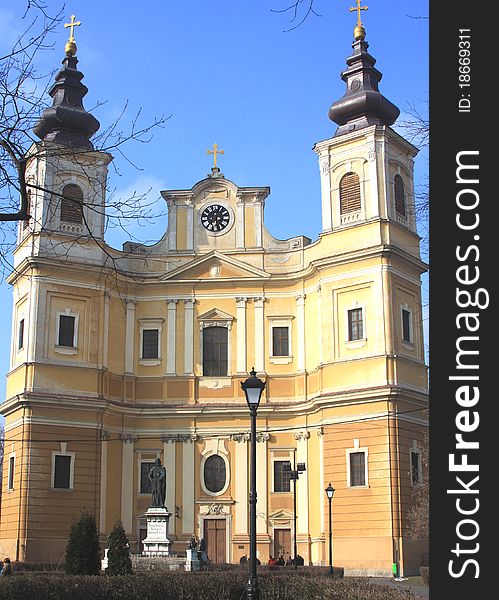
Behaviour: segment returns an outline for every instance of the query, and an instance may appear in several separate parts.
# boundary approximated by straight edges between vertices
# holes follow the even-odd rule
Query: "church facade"
[[[14,299],[10,366],[6,398],[0,408],[6,420],[0,532],[0,554],[27,561],[57,561],[63,556],[70,525],[83,509],[95,516],[103,544],[117,520],[122,522],[135,552],[141,552],[146,511],[151,501],[149,471],[158,457],[166,469],[166,495],[173,552],[183,552],[192,534],[205,538],[212,562],[236,562],[249,551],[248,498],[250,416],[240,384],[253,367],[266,386],[257,416],[257,550],[262,564],[271,556],[293,557],[294,540],[305,564],[328,565],[329,505],[324,489],[331,483],[335,489],[332,505],[333,563],[353,573],[390,575],[395,562],[402,574],[412,574],[421,563],[426,544],[407,538],[407,516],[413,491],[422,479],[421,455],[428,402],[422,324],[420,276],[426,268],[420,257],[414,207],[413,161],[417,150],[391,128],[400,111],[377,90],[381,76],[368,49],[363,28],[358,26],[345,73],[346,95],[330,107],[330,118],[340,126],[332,138],[316,143],[321,183],[322,230],[315,242],[303,236],[276,240],[265,227],[264,206],[270,191],[268,187],[239,187],[214,166],[210,175],[189,188],[160,192],[168,206],[168,230],[154,246],[126,243],[120,252],[104,241],[105,193],[110,154],[93,149],[90,139],[100,125],[81,104],[86,91],[77,68],[76,47],[68,43],[63,66],[50,93],[54,102],[33,129],[41,140],[33,145],[27,167],[31,220],[19,225],[14,271],[10,277]],[[291,470],[304,463],[296,484],[296,524]]]

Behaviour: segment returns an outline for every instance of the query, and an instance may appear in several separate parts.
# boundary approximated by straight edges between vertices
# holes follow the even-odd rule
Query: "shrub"
[[[422,578],[424,583],[427,585],[429,585],[429,567],[427,566],[423,566],[421,567],[420,568],[420,574]]]
[[[107,556],[108,560],[108,566],[106,569],[106,574],[111,575],[127,575],[132,573],[132,565],[130,556],[129,543],[124,529],[121,523],[117,523],[108,537],[108,552]]]
[[[98,575],[100,570],[100,566],[99,543],[95,518],[86,512],[82,512],[79,520],[73,523],[66,548],[65,559],[65,570],[68,575]]]
[[[0,580],[0,597],[4,600],[45,600],[135,600],[139,597],[143,600],[239,600],[245,596],[247,574],[239,572],[174,572],[170,573],[111,577],[61,576],[41,574],[35,575],[24,573]],[[372,600],[416,600],[414,595],[407,590],[380,585],[360,578],[348,578],[335,580],[331,578],[283,574],[275,575],[274,572],[263,573],[259,578],[261,600]]]

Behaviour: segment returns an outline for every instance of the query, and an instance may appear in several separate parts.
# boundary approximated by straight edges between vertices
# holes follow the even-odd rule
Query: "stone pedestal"
[[[187,559],[185,567],[185,571],[200,571],[201,567],[201,564],[198,558],[198,553],[196,549],[187,549],[186,552]]]
[[[168,537],[169,519],[171,515],[165,507],[150,507],[145,514],[147,521],[147,535],[143,542],[144,549],[142,555],[149,557],[166,557],[170,555],[170,548],[171,542]]]

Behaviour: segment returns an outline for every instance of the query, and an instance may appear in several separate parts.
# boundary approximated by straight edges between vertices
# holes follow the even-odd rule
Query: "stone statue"
[[[152,502],[151,507],[164,507],[166,492],[166,468],[162,466],[159,458],[156,458],[154,466],[150,470],[148,476],[151,482]]]

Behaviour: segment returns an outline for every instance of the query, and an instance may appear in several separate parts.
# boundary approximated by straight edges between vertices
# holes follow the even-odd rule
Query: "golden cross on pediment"
[[[361,6],[361,4],[362,0],[356,0],[357,6],[355,7],[350,7],[349,10],[350,12],[357,11],[357,24],[358,26],[362,26],[361,15],[361,11],[363,10],[367,11],[368,10],[368,6]]]
[[[216,144],[213,144],[213,150],[207,150],[207,154],[213,154],[214,160],[214,162],[213,169],[217,169],[217,154],[222,154],[222,155],[226,152],[223,150],[219,150],[218,148],[218,144],[214,143]]]
[[[65,28],[70,28],[70,34],[69,41],[75,42],[74,33],[74,27],[76,26],[80,26],[82,22],[78,21],[75,21],[75,15],[71,15],[71,19],[70,23],[63,24]]]

